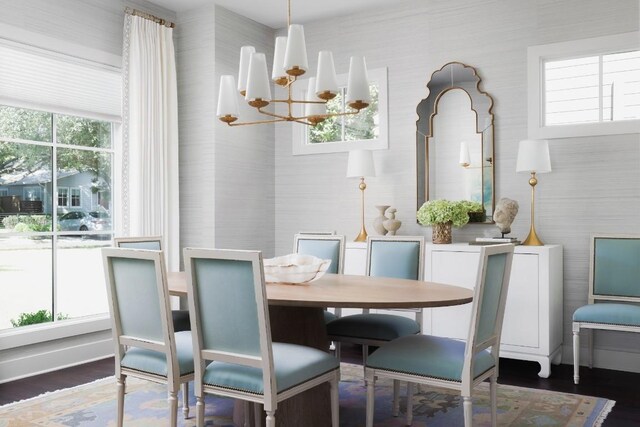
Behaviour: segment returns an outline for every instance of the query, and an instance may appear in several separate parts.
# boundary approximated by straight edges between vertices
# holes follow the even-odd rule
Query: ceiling
[[[207,4],[217,4],[232,11],[273,28],[282,28],[286,26],[287,18],[287,0],[150,0],[151,2],[176,12],[183,12]],[[324,0],[320,1],[298,0],[291,0],[292,22],[297,23],[303,23],[314,20],[349,14],[381,5],[391,4],[391,0]]]

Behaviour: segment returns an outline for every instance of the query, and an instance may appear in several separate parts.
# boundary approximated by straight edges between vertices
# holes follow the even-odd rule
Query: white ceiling
[[[273,28],[282,28],[286,26],[287,14],[287,0],[148,0],[167,9],[177,12],[183,12],[207,4],[217,4],[232,11]],[[298,0],[292,0],[292,23],[304,23],[313,20],[348,14],[385,4],[391,4],[391,0],[324,0],[320,1]]]

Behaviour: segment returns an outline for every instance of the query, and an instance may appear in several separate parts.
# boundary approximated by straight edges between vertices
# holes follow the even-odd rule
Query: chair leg
[[[472,427],[473,425],[472,399],[471,396],[463,396],[463,400],[464,420],[464,426],[467,427]]]
[[[574,378],[574,384],[579,384],[579,375],[580,343],[580,339],[579,335],[580,331],[580,326],[574,323],[573,326],[573,356]]]
[[[496,375],[490,376],[490,394],[491,416],[491,425],[494,427],[497,425],[497,379]]]
[[[172,427],[176,427],[177,425],[177,411],[178,407],[177,390],[170,390],[169,393],[168,399],[170,410],[170,426]]]
[[[392,414],[394,417],[398,417],[399,413],[400,399],[399,394],[400,396],[400,381],[398,380],[393,380],[393,405]]]
[[[189,416],[189,384],[188,382],[184,382],[183,384],[182,382],[182,387],[183,409],[183,416],[186,420]]]
[[[588,365],[591,370],[593,367],[593,360],[594,338],[594,333],[593,329],[589,328],[588,330],[587,328],[588,334]]]
[[[365,375],[365,379],[367,383],[367,387],[366,412],[366,427],[373,427],[374,415],[375,389],[375,377],[372,371],[366,370]]]
[[[413,421],[413,403],[414,387],[414,383],[408,381],[407,386],[407,405],[406,424],[407,426],[411,426]]]
[[[341,358],[341,343],[338,341],[334,341],[335,349],[334,354],[337,360],[340,362]]]
[[[331,411],[332,427],[339,427],[339,371],[337,371],[335,376],[330,382],[331,407]]]
[[[204,400],[203,396],[196,396],[196,426],[199,427],[204,427],[204,417],[205,409]]]
[[[254,424],[252,424],[256,427],[260,427],[261,426],[262,414],[262,408],[261,404],[257,402],[253,404]]]
[[[120,375],[117,379],[117,427],[123,427],[124,407],[124,399],[125,393],[126,375]]]
[[[273,411],[267,411],[266,422],[266,427],[274,427],[276,426],[275,417],[275,410],[271,410]]]
[[[367,345],[363,345],[362,348],[363,361],[363,365],[366,365],[367,360],[369,352],[369,346]]]

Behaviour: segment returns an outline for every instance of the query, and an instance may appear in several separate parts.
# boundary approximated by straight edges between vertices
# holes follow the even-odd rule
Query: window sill
[[[107,330],[111,330],[111,322],[109,314],[104,314],[43,324],[32,325],[0,331],[0,351],[34,344],[43,342],[52,341],[69,337]]]

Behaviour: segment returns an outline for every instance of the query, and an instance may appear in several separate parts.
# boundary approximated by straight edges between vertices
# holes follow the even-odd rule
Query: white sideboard
[[[515,250],[502,334],[500,357],[537,361],[542,366],[538,376],[547,378],[550,374],[551,363],[560,363],[563,337],[563,263],[562,246],[557,245],[537,246],[517,246]],[[426,244],[424,280],[460,286],[472,289],[475,283],[479,259],[479,246],[460,244]],[[470,304],[460,306],[424,310],[423,333],[466,340],[470,315]],[[344,274],[364,274],[366,265],[366,243],[346,243]],[[350,314],[344,309],[343,314]]]

